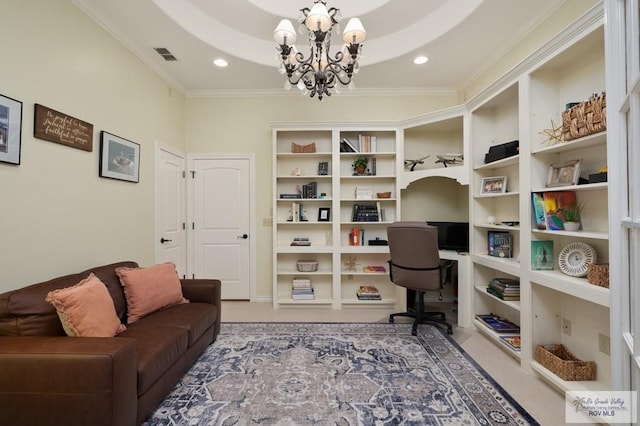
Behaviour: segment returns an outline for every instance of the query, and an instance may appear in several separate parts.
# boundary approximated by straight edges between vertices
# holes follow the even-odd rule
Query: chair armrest
[[[135,425],[137,412],[137,349],[135,340],[127,338],[49,337],[13,337],[0,337],[0,393],[0,416],[6,424],[125,425]]]
[[[181,279],[183,296],[191,302],[200,303],[208,303],[220,307],[221,299],[221,281],[216,279]]]

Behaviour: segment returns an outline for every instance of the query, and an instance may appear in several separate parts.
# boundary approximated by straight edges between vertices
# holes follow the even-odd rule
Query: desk
[[[469,253],[459,253],[455,251],[447,250],[439,250],[439,257],[444,260],[453,260],[457,262],[458,289],[457,294],[458,314],[457,323],[459,327],[468,328],[472,326],[472,315],[473,287],[470,281],[470,273],[471,263]],[[425,303],[433,300],[437,301],[437,298],[431,299],[427,296],[431,293],[427,292],[425,296]],[[407,289],[407,300],[410,296],[413,291]]]

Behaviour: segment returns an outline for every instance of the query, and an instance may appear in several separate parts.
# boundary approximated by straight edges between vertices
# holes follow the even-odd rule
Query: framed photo
[[[2,95],[0,95],[0,162],[18,165],[20,164],[21,140],[22,106],[22,102]]]
[[[487,177],[482,179],[481,188],[481,194],[491,194],[506,193],[507,185],[507,176],[496,176],[494,177]]]
[[[581,159],[577,160],[573,160],[565,162],[551,164],[548,174],[546,187],[570,186],[578,184],[580,172]]]
[[[127,181],[139,183],[140,158],[140,145],[102,130],[101,133],[99,176],[101,177]]]
[[[318,221],[321,222],[326,222],[330,221],[330,208],[326,207],[320,207],[318,211]]]
[[[329,164],[328,161],[322,161],[318,163],[318,175],[323,175],[321,176],[328,175]]]

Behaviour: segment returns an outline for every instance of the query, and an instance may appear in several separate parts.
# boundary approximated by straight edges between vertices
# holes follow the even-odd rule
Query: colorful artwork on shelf
[[[564,230],[564,221],[565,223],[564,213],[569,207],[578,205],[575,192],[569,191],[556,191],[554,192],[543,192],[545,211],[546,225],[548,230]]]

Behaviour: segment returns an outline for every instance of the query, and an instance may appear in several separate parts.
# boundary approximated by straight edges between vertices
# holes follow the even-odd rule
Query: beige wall
[[[184,99],[112,37],[67,0],[3,0],[0,9],[1,19],[0,35],[3,45],[0,61],[0,93],[23,102],[21,165],[17,166],[0,163],[0,181],[3,187],[0,203],[0,292],[95,265],[126,259],[136,260],[142,264],[152,264],[154,260],[154,140],[184,148]],[[92,153],[33,138],[34,103],[38,103],[94,124],[94,146]],[[105,130],[140,144],[142,158],[139,184],[98,178],[99,130]]]

